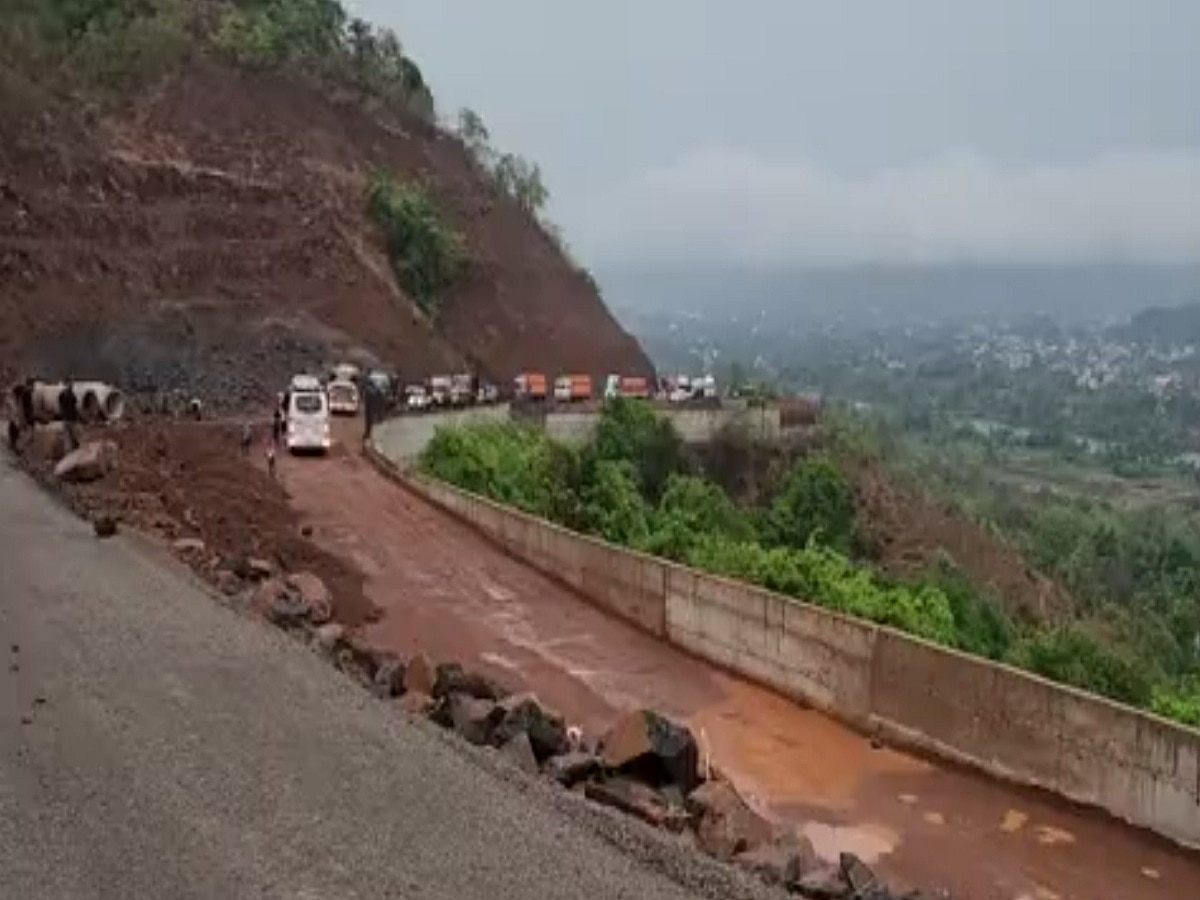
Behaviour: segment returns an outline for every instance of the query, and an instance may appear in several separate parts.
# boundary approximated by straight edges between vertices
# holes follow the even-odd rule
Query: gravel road
[[[269,898],[315,900],[397,897],[507,900],[559,898],[684,898],[692,887],[711,895],[752,897],[759,892],[743,880],[640,827],[587,807],[574,797],[511,774],[497,761],[460,747],[423,724],[409,724],[293,640],[220,605],[186,573],[126,536],[104,542],[0,459],[0,788],[0,863],[5,895],[33,900],[160,898]]]

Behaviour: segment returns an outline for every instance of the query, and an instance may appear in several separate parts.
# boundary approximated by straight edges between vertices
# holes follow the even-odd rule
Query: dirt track
[[[472,530],[383,478],[356,454],[346,452],[325,460],[286,460],[281,475],[299,513],[314,526],[317,542],[363,570],[366,594],[386,615],[369,633],[374,640],[395,649],[466,661],[515,685],[528,686],[593,732],[608,723],[617,708],[647,704],[688,720],[709,745],[715,763],[780,818],[803,827],[820,851],[856,850],[898,881],[928,888],[948,888],[957,897],[975,900],[1108,900],[1150,900],[1164,896],[1200,896],[1200,860],[1118,824],[966,774],[937,769],[906,755],[871,748],[865,740],[827,719],[746,682],[734,679],[609,617],[567,589],[514,560]]]

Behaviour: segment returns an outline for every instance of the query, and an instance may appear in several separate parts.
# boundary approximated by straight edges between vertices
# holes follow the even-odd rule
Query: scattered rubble
[[[856,856],[844,853],[836,864],[820,860],[809,839],[776,826],[754,810],[731,783],[715,771],[701,772],[697,740],[689,728],[649,709],[633,710],[620,718],[590,752],[583,733],[529,693],[508,694],[503,687],[457,663],[436,663],[420,652],[407,661],[366,644],[352,629],[313,622],[303,594],[289,586],[291,579],[275,577],[260,584],[258,591],[272,594],[267,617],[304,640],[382,700],[391,703],[410,719],[425,718],[476,746],[489,747],[518,770],[546,778],[596,803],[635,817],[653,827],[681,835],[707,855],[809,900],[920,900],[920,895],[894,893]]]

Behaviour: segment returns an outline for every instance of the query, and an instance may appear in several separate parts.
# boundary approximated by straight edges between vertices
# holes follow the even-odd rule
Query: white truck
[[[361,401],[357,385],[351,380],[336,377],[327,384],[326,388],[331,413],[335,415],[358,415]]]

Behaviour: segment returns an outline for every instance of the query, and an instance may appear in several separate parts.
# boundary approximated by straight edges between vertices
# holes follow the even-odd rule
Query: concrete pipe
[[[115,421],[124,414],[124,398],[118,389],[102,382],[75,382],[73,386],[80,417],[85,422]],[[58,421],[61,417],[61,397],[65,387],[64,382],[50,383],[36,382],[33,389],[33,407],[35,421],[44,422]]]
[[[59,399],[65,386],[61,383],[53,383],[35,382],[32,393],[34,420],[40,423],[45,423],[59,420],[60,415]]]
[[[79,410],[82,420],[92,422],[115,421],[124,414],[124,400],[120,391],[113,386],[100,382],[79,382],[73,386],[79,402]]]

